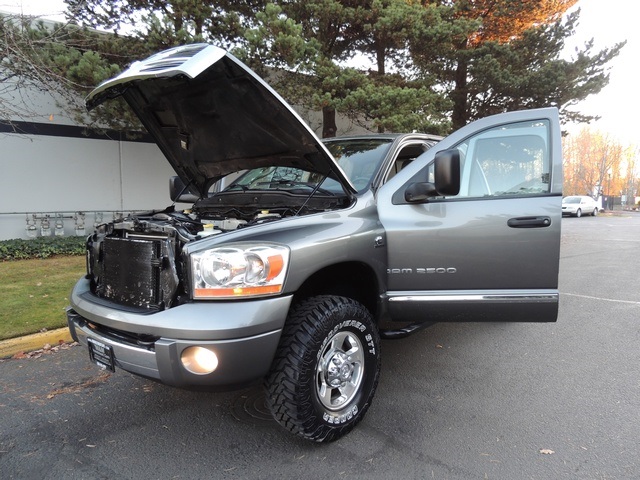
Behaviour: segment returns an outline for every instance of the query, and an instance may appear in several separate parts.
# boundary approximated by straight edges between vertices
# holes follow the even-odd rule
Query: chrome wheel
[[[351,332],[342,331],[334,335],[329,341],[321,354],[317,367],[316,378],[316,391],[319,399],[323,406],[330,410],[339,410],[353,400],[360,388],[364,372],[364,356],[362,344],[358,338]]]

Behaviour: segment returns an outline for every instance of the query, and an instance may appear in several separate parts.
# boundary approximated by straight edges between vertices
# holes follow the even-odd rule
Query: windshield
[[[225,189],[226,191],[235,190],[282,190],[293,191],[300,190],[309,192],[320,185],[317,191],[322,194],[341,194],[345,192],[339,182],[320,174],[293,167],[271,166],[249,170]],[[380,166],[391,144],[392,139],[346,139],[327,142],[326,146],[358,191],[362,191],[369,186]]]
[[[372,138],[370,139],[348,139],[329,141],[325,143],[326,146],[358,191],[362,191],[369,186],[375,175],[378,171],[392,143],[392,139],[384,138]]]
[[[565,197],[567,198],[563,199],[563,203],[570,204],[578,204],[581,202],[581,198],[579,197]]]

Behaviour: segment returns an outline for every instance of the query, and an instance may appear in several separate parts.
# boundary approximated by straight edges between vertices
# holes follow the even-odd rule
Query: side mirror
[[[171,176],[169,182],[169,188],[170,198],[173,202],[190,203],[194,203],[200,198],[194,194],[187,188],[182,180],[177,176]]]
[[[434,161],[434,165],[435,187],[439,195],[446,196],[453,196],[458,194],[460,190],[460,152],[456,149],[437,152]]]
[[[424,202],[426,200],[431,197],[437,196],[437,191],[433,183],[423,182],[417,182],[409,185],[405,191],[405,199],[407,202],[414,203]]]
[[[424,202],[429,198],[437,196],[450,196],[457,195],[460,190],[460,154],[457,148],[436,153],[434,160],[434,183],[425,182],[413,183],[405,190],[405,201],[412,203]]]

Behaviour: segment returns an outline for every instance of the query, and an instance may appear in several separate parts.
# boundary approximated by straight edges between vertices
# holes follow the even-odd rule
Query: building
[[[0,193],[0,240],[55,235],[85,235],[93,230],[94,225],[125,215],[130,212],[165,208],[171,204],[169,196],[169,179],[175,172],[148,135],[131,141],[118,131],[99,132],[89,130],[64,114],[64,110],[52,96],[33,87],[27,91],[0,90],[0,102],[13,102],[25,107],[17,109],[32,112],[27,116],[19,115],[4,121],[0,120]],[[337,118],[339,134],[360,133],[366,131],[344,118]],[[321,114],[314,112],[301,112],[302,116],[316,132],[321,132]]]

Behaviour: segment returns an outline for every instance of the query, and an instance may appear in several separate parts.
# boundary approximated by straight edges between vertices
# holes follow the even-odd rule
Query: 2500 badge
[[[419,268],[393,268],[387,269],[387,274],[414,274],[412,273],[421,274],[453,274],[457,273],[457,269],[454,267],[421,267]]]

